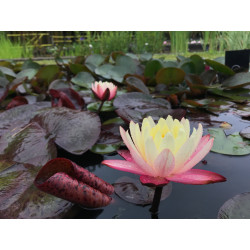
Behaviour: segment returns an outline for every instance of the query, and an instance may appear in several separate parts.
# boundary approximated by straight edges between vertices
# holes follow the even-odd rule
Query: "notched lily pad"
[[[249,140],[245,140],[240,136],[238,132],[230,135],[226,137],[225,133],[224,133],[223,129],[219,128],[209,128],[208,131],[211,136],[214,137],[214,143],[212,148],[211,151],[218,153],[229,155],[245,155],[250,154],[250,142]]]
[[[240,194],[239,194],[230,199],[223,204],[218,213],[218,214],[217,218],[222,219],[250,219],[250,193],[248,192]]]
[[[100,131],[100,120],[99,116],[94,113],[87,111],[79,111],[66,108],[62,107],[58,107],[54,108],[50,108],[45,110],[33,118],[32,121],[37,123],[43,128],[51,134],[55,136],[55,143],[70,153],[78,155],[82,154],[92,147],[95,144],[99,137]]]
[[[121,177],[113,184],[115,189],[115,193],[122,199],[126,201],[134,204],[143,206],[147,205],[152,204],[155,189],[146,186],[141,184],[139,180],[128,177]],[[171,193],[172,191],[172,184],[170,183],[164,187],[162,192],[161,201],[165,200]]]

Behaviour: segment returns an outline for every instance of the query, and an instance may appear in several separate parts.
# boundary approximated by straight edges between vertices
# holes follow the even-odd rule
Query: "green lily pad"
[[[195,74],[200,74],[205,70],[205,66],[204,61],[199,55],[193,55],[189,57],[191,58],[190,59],[193,63],[195,67]]]
[[[41,65],[38,63],[34,62],[30,59],[26,61],[22,64],[22,70],[29,69],[35,69],[37,70],[41,68]]]
[[[18,78],[26,77],[30,80],[35,76],[38,71],[38,69],[28,68],[30,69],[25,69],[19,72],[16,76]]]
[[[56,76],[59,72],[59,67],[56,65],[48,65],[43,67],[37,72],[36,76],[37,78],[42,80],[46,82],[48,84],[54,80]]]
[[[15,78],[16,76],[16,75],[12,69],[6,67],[0,66],[0,71],[4,74]]]
[[[106,64],[102,65],[96,68],[95,70],[95,74],[102,76],[103,78],[110,79],[112,78],[112,72],[111,72],[114,67],[114,65],[110,64]]]
[[[228,200],[223,204],[218,213],[217,219],[250,219],[250,193],[248,192],[240,194],[239,194]]]
[[[114,110],[114,109],[113,105],[111,101],[108,101],[104,102],[104,103],[102,107],[101,112],[109,112]],[[102,102],[95,102],[88,104],[87,107],[88,110],[93,112],[97,112],[101,103]]]
[[[93,72],[94,72],[95,68],[96,68],[102,64],[105,60],[105,57],[101,55],[97,54],[93,54],[93,55],[88,56],[85,61],[85,66],[86,64],[87,68]]]
[[[237,88],[245,86],[250,84],[250,72],[240,72],[242,73],[238,73],[233,76],[230,77],[223,81],[222,84],[223,87],[232,88]]]
[[[156,80],[157,84],[163,83],[168,85],[171,84],[178,84],[183,82],[184,81],[185,73],[182,69],[170,67],[168,68],[163,68],[158,71],[156,75]]]
[[[95,82],[95,79],[94,78],[90,73],[86,72],[79,72],[76,76],[71,79],[71,82],[77,85],[88,89],[91,88],[91,84]]]
[[[152,61],[148,61],[145,68],[144,75],[145,77],[154,78],[157,72],[162,68],[163,68],[163,67],[160,61],[158,60],[150,60]]]
[[[211,151],[218,153],[229,155],[245,155],[250,154],[250,142],[249,140],[245,140],[240,136],[238,132],[235,133],[228,136],[226,136],[223,129],[219,128],[212,128],[208,129],[208,131],[211,136],[214,137],[214,143],[212,148]]]
[[[120,143],[116,144],[96,144],[89,150],[92,152],[98,154],[109,154],[115,152],[119,149],[120,145]]]
[[[205,60],[205,61],[207,65],[211,67],[216,71],[226,75],[231,76],[235,74],[235,72],[227,66],[216,61],[208,59]]]

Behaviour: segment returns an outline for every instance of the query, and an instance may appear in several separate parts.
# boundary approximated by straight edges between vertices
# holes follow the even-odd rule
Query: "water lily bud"
[[[117,86],[110,82],[103,82],[99,81],[98,83],[97,81],[94,83],[92,83],[92,90],[95,96],[102,101],[106,101],[106,100],[110,101],[111,100],[115,97],[117,90]]]

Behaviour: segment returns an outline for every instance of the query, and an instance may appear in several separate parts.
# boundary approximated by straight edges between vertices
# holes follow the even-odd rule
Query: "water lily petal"
[[[102,164],[115,169],[122,171],[124,171],[132,173],[139,175],[142,175],[146,173],[144,171],[140,169],[138,165],[132,162],[127,161],[123,160],[104,160],[102,163]]]
[[[157,150],[156,146],[152,137],[148,137],[146,141],[145,148],[145,153],[147,161],[148,164],[153,167],[154,166],[154,162],[158,154],[158,150]]]
[[[174,156],[169,149],[164,149],[157,157],[154,162],[154,166],[157,172],[157,176],[162,177],[167,177],[174,168],[175,164],[175,160]]]
[[[172,177],[169,177],[168,180],[185,184],[200,185],[226,181],[226,178],[221,175],[218,174],[210,171],[197,169],[192,169],[182,174],[179,174]]]
[[[117,151],[119,155],[125,159],[126,161],[133,162],[133,159],[129,151],[130,150],[119,150]]]
[[[180,170],[179,174],[180,173],[187,171],[192,168],[198,163],[208,154],[211,149],[213,145],[213,138],[207,141],[207,137],[200,143],[201,145],[198,149],[190,158],[184,165],[184,167]]]

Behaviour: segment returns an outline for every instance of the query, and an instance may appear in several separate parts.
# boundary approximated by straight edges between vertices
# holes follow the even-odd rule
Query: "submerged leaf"
[[[147,205],[152,204],[155,190],[154,188],[151,188],[141,184],[142,183],[138,180],[127,177],[121,177],[114,183],[115,193],[122,199],[128,202],[143,206]],[[171,194],[172,190],[172,184],[170,183],[163,188],[161,199],[162,200],[164,200]]]

